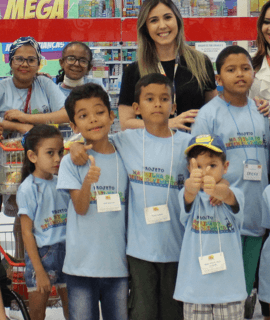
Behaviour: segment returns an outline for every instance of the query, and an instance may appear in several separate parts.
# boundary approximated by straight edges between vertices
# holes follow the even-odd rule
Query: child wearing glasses
[[[95,79],[88,76],[88,74],[92,67],[92,53],[90,49],[86,44],[82,42],[75,41],[70,43],[63,49],[61,58],[59,61],[61,67],[56,78],[56,82],[63,93],[67,97],[70,93],[73,88],[80,85],[91,82],[101,85],[105,89],[103,86],[102,79]]]

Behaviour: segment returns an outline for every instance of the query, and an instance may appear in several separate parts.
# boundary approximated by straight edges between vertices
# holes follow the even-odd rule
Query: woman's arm
[[[136,119],[136,116],[134,112],[133,107],[124,105],[119,105],[119,116],[121,127],[122,130],[131,129],[144,128],[144,123],[142,119]],[[176,117],[169,119],[169,127],[182,130],[186,130],[190,131],[189,127],[185,126],[185,123],[193,123],[196,116],[199,110],[195,109],[193,109],[182,113]]]
[[[64,107],[59,110],[54,112],[49,113],[33,114],[27,114],[22,112],[18,110],[9,110],[5,112],[5,114],[4,118],[9,121],[16,120],[22,123],[34,124],[38,124],[55,123],[53,124],[65,123],[69,122],[69,119],[66,111]]]
[[[24,214],[20,216],[21,222],[22,231],[22,235],[25,247],[31,261],[36,274],[37,291],[38,291],[43,294],[43,293],[51,291],[51,287],[50,280],[41,262],[41,260],[38,251],[36,242],[32,231],[33,227],[33,221],[26,215]]]
[[[119,118],[122,131],[123,130],[129,129],[144,128],[144,124],[143,120],[139,119],[137,119],[132,106],[123,105],[119,105],[118,109],[119,113]]]
[[[30,130],[33,126],[33,125],[22,123],[10,121],[5,120],[1,122],[4,132],[5,130],[10,131],[17,131],[23,134]]]

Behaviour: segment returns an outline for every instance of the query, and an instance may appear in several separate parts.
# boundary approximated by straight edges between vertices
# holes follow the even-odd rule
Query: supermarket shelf
[[[112,50],[116,49],[120,50],[123,48],[120,46],[91,46],[90,49],[93,50],[99,49],[100,50],[110,50],[114,49]]]
[[[118,95],[120,92],[120,90],[116,91],[112,90],[113,91],[109,90],[108,93],[114,95]]]

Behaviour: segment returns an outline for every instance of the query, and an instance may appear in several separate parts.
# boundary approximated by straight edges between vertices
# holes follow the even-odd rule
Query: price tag
[[[167,204],[163,205],[156,206],[150,207],[148,207],[144,209],[145,215],[145,219],[147,224],[153,224],[161,222],[170,221],[170,217],[169,210]]]
[[[96,196],[97,202],[97,208],[98,212],[102,212],[119,211],[121,210],[121,203],[119,194],[105,194],[103,195],[98,195]]]
[[[223,252],[218,252],[220,253],[217,253],[206,256],[199,257],[199,261],[202,273],[202,275],[204,275],[221,271],[226,270],[226,265],[224,256]]]
[[[260,163],[259,165],[255,164],[250,164],[244,163],[244,172],[243,179],[246,180],[261,181],[262,173],[262,166]]]

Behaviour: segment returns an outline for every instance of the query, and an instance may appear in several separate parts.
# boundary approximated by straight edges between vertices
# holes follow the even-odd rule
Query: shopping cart
[[[24,277],[25,265],[24,261],[19,260],[14,258],[15,250],[15,240],[14,235],[12,229],[14,224],[0,224],[0,248],[1,262],[5,269],[6,269],[7,277],[11,280],[10,289],[18,295],[26,306],[28,306],[28,294],[26,285]],[[49,299],[48,306],[53,307],[61,307],[61,302],[56,289],[53,285],[52,290]],[[10,308],[16,311],[21,310],[21,308],[18,301],[12,301]],[[9,229],[11,231],[6,231]]]
[[[16,194],[16,192],[20,183],[21,177],[21,170],[23,162],[24,156],[24,150],[21,145],[21,138],[16,138],[12,139],[7,139],[0,143],[0,194]]]

